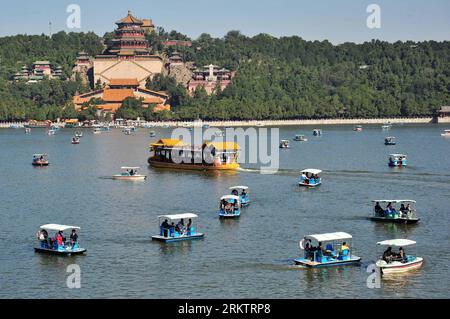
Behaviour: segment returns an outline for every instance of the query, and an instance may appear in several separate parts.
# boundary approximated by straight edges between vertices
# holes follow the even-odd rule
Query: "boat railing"
[[[312,257],[314,262],[324,263],[334,261],[342,261],[349,260],[350,258],[350,253],[348,249],[344,249],[344,250],[340,252],[333,249],[328,249],[327,247],[327,254],[325,254],[321,251],[320,250],[316,251],[305,251],[305,259],[309,259]]]
[[[196,234],[196,230],[194,226],[192,226],[188,228],[183,232],[180,232],[175,229],[175,227],[165,228],[161,226],[160,227],[160,236],[168,238],[172,237],[173,238],[181,237],[186,236],[192,236]]]

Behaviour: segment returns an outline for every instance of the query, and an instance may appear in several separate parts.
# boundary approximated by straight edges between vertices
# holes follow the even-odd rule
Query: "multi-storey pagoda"
[[[148,42],[146,38],[146,26],[145,21],[137,18],[129,11],[126,17],[116,22],[117,28],[115,31],[114,36],[104,54],[96,56],[94,60],[94,82],[98,84],[99,80],[103,85],[108,85],[113,78],[137,78],[141,86],[144,87],[147,79],[153,77],[154,74],[161,73],[163,68],[163,60],[160,56],[151,54]]]

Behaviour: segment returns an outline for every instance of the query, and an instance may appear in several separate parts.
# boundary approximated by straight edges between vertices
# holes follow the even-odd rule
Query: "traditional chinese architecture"
[[[450,106],[442,106],[440,110],[438,111],[437,115],[438,115],[436,119],[437,123],[450,123]]]
[[[183,63],[183,59],[180,53],[178,52],[173,52],[169,59],[170,66],[177,65],[182,65]]]
[[[97,55],[93,61],[94,75],[94,83],[101,83],[108,86],[112,79],[117,79],[133,77],[137,79],[141,87],[145,87],[146,79],[154,76],[154,74],[161,73],[163,69],[163,59],[159,56],[150,54],[149,44],[145,37],[146,32],[154,26],[151,20],[142,20],[138,19],[129,11],[126,17],[116,22],[117,26],[114,37],[106,51],[101,55]]]
[[[233,72],[224,68],[221,69],[217,66],[211,64],[211,65],[204,66],[204,69],[198,69],[194,70],[192,80],[188,84],[188,92],[192,95],[199,86],[204,87],[207,93],[212,94],[215,88],[219,85],[222,91],[230,84],[232,79],[235,75],[235,72]]]
[[[31,71],[29,70],[27,66],[23,66],[20,71],[13,75],[13,79],[16,81],[24,80],[28,83],[36,83],[45,79],[45,78],[52,79],[59,79],[63,76],[62,67],[58,66],[52,69],[50,61],[37,61],[33,63]]]
[[[115,113],[125,99],[131,97],[138,99],[142,98],[143,106],[144,108],[153,107],[153,112],[158,112],[164,110],[170,110],[170,105],[166,104],[168,97],[168,95],[162,92],[157,92],[140,87],[139,79],[133,78],[127,78],[117,79],[111,79],[111,81],[105,88],[80,95],[76,95],[73,100],[76,110],[81,110],[86,102],[88,102],[93,99],[100,99],[101,103],[96,106],[98,110],[111,113]]]

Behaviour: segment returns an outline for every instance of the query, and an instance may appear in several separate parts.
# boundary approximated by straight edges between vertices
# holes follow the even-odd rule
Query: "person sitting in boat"
[[[239,190],[233,189],[231,194],[235,196],[239,196],[238,191]]]
[[[308,174],[307,174],[303,172],[301,176],[301,182],[302,180],[305,184],[309,184],[309,179]]]
[[[48,247],[48,234],[46,230],[44,229],[37,233],[38,240],[41,242],[41,246]]]
[[[192,219],[189,219],[188,223],[186,227],[186,231],[189,233],[191,232],[192,224]]]
[[[76,229],[72,229],[72,231],[70,237],[70,243],[71,247],[74,247],[78,242],[78,234],[76,233]]]
[[[384,252],[382,258],[387,263],[393,262],[392,261],[394,257],[394,255],[392,251],[392,247],[389,246]]]
[[[392,257],[392,261],[398,261],[403,263],[407,261],[407,258],[405,253],[403,247],[400,247],[398,253],[393,253]]]
[[[390,217],[394,218],[397,214],[397,212],[393,206],[391,202],[389,202],[386,208],[386,217]]]
[[[58,233],[57,233],[55,238],[57,245],[58,249],[60,247],[63,247],[64,238],[62,234],[62,231],[58,231]]]
[[[314,255],[314,248],[312,246],[310,238],[309,240],[308,238],[305,244],[305,257],[306,259],[310,259],[312,262]]]
[[[379,202],[376,202],[376,204],[374,208],[375,212],[377,216],[384,216],[384,211],[380,205]]]
[[[185,230],[184,220],[182,218],[177,224],[175,227],[176,232],[177,231],[181,234],[183,234]]]
[[[244,188],[241,193],[241,196],[244,197],[247,195],[246,191]]]

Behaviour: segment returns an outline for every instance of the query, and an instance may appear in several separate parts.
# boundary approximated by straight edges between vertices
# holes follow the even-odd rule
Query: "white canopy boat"
[[[402,154],[390,154],[388,165],[392,167],[403,167],[408,165],[407,156],[408,155]]]
[[[416,224],[419,222],[420,218],[417,217],[416,212],[416,201],[407,199],[403,200],[388,200],[385,199],[381,200],[373,200],[372,203],[375,203],[374,209],[371,217],[369,218],[373,221],[386,222],[390,223],[411,224]],[[395,208],[396,204],[401,204],[400,208]],[[382,208],[380,204],[384,204],[386,208]]]
[[[191,213],[183,213],[185,214],[162,215],[158,217],[158,222],[160,230],[159,235],[152,236],[152,240],[161,241],[166,243],[180,241],[202,239],[206,236],[202,233],[197,232],[196,224],[194,222],[198,217],[198,215]],[[177,225],[174,221],[178,221]],[[164,220],[164,222],[160,221]]]
[[[241,207],[249,206],[250,202],[248,190],[250,188],[247,186],[233,186],[229,188],[232,192],[231,191],[232,195],[238,196],[240,197]],[[240,191],[240,195],[239,193]]]
[[[290,145],[288,140],[281,140],[279,146],[279,148],[284,149],[290,148]]]
[[[35,252],[44,253],[67,256],[81,254],[85,253],[87,249],[79,247],[78,234],[77,234],[75,242],[71,240],[67,243],[62,233],[69,230],[75,233],[80,230],[80,226],[72,226],[56,224],[46,224],[41,226],[39,231],[37,237],[40,243],[39,247],[35,247]],[[48,234],[49,230],[50,231],[56,232],[55,237],[51,238]]]
[[[131,181],[140,180],[144,180],[148,177],[145,175],[143,175],[137,174],[137,171],[141,168],[139,167],[121,167],[122,173],[120,174],[113,175],[113,178],[117,180],[133,180]]]
[[[450,130],[445,130],[443,134],[442,132],[441,135],[443,137],[450,137]]]
[[[314,268],[326,266],[335,266],[352,264],[356,264],[360,262],[362,258],[352,254],[352,235],[344,232],[336,232],[332,233],[326,233],[322,234],[306,235],[299,243],[300,248],[304,251],[304,257],[293,260],[298,265],[306,266],[310,268]],[[314,243],[317,246],[313,246]]]
[[[241,205],[240,196],[232,195],[225,195],[220,198],[219,217],[224,218],[236,218],[240,216],[241,210]]]
[[[305,169],[300,172],[301,174],[299,181],[299,186],[310,187],[315,187],[321,185],[321,179],[320,175],[322,171],[318,169]]]
[[[404,251],[403,247],[408,247],[412,246],[416,244],[416,242],[411,240],[405,239],[393,239],[382,241],[376,244],[382,246],[387,246],[388,248],[375,264],[380,270],[382,274],[399,273],[403,273],[408,271],[415,270],[421,267],[423,263],[423,258],[412,255],[407,255]],[[403,250],[403,258],[400,254],[396,254],[393,252],[391,252],[392,247],[399,248],[399,252]]]

